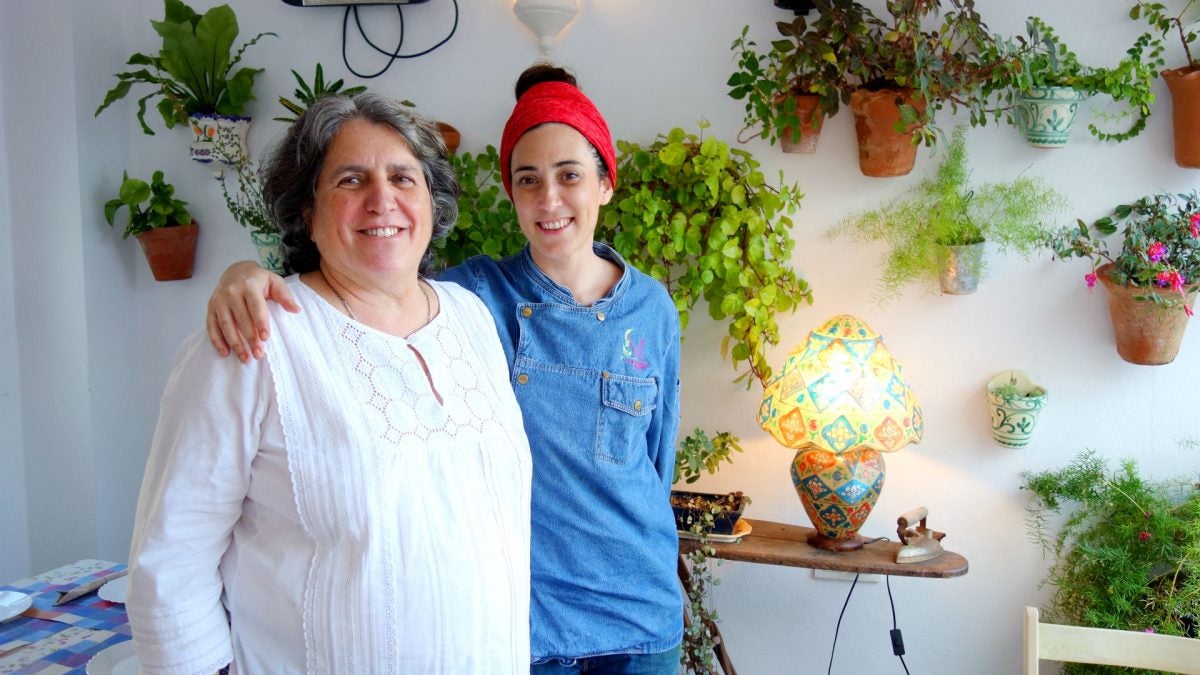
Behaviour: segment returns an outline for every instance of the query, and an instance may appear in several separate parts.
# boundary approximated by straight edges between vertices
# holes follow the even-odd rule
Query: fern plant
[[[1038,178],[1020,176],[1014,180],[971,187],[964,127],[957,127],[934,177],[925,180],[905,195],[881,207],[853,215],[829,231],[831,237],[846,235],[859,242],[884,242],[891,247],[884,260],[876,300],[882,303],[897,296],[906,284],[924,281],[935,287],[952,254],[948,247],[994,242],[1002,250],[1013,250],[1027,257],[1042,245],[1051,228],[1053,215],[1066,209],[1065,197]],[[979,258],[968,272],[976,277],[983,273],[983,261]]]
[[[1047,616],[1055,622],[1125,630],[1143,630],[1195,638],[1200,636],[1200,485],[1194,475],[1186,479],[1157,482],[1144,479],[1133,460],[1122,461],[1119,470],[1111,471],[1105,460],[1088,450],[1062,469],[1023,474],[1024,488],[1033,493],[1027,520],[1031,540],[1055,556],[1044,582],[1056,588]],[[1077,664],[1065,667],[1066,674],[1125,673],[1129,670]],[[1051,531],[1050,514],[1066,515],[1056,533]]]

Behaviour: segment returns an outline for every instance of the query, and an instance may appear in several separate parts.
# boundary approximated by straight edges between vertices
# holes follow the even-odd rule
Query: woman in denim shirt
[[[478,295],[493,314],[511,369],[510,374],[533,453],[531,560],[531,648],[533,673],[677,673],[682,632],[682,600],[676,576],[677,539],[669,499],[678,424],[679,321],[673,302],[661,284],[628,265],[611,247],[593,240],[600,207],[610,202],[617,179],[615,153],[606,122],[565,70],[535,65],[517,83],[518,102],[505,128],[500,151],[504,182],[529,245],[520,253],[499,262],[480,255],[442,273],[440,280],[457,282]],[[292,304],[279,279],[251,263],[239,263],[226,272],[209,306],[208,326],[215,347],[225,355],[230,343],[242,361],[260,352],[259,338],[265,339],[265,297]],[[244,341],[233,313],[239,313],[241,325],[255,326]]]

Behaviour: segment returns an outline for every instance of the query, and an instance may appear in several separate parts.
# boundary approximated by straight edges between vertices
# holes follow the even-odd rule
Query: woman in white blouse
[[[140,496],[130,562],[131,583],[127,606],[141,668],[148,673],[210,673],[227,665],[235,673],[527,673],[529,661],[529,450],[493,320],[479,299],[454,284],[425,280],[431,238],[445,235],[457,216],[457,185],[434,126],[388,98],[364,95],[321,99],[292,127],[264,170],[264,193],[273,219],[283,228],[289,287],[305,310],[297,315],[271,307],[272,335],[264,358],[248,366],[216,355],[201,332],[184,342],[167,386]]]

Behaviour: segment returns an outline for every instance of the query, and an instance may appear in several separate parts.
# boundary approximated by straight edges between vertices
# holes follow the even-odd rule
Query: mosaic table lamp
[[[860,319],[848,314],[834,317],[810,333],[806,341],[789,352],[784,365],[766,386],[758,414],[760,425],[780,443],[797,451],[791,466],[792,480],[816,531],[808,537],[808,544],[827,550],[848,551],[863,547],[863,539],[857,535],[877,500],[886,477],[882,452],[893,452],[920,440],[924,429],[921,409],[903,374],[903,368],[887,349],[879,335]]]

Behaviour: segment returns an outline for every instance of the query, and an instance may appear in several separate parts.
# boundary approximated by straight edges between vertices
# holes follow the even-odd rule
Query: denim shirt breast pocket
[[[597,459],[617,464],[627,464],[639,451],[646,452],[646,437],[658,399],[658,382],[653,378],[641,378],[607,372],[601,373],[601,403],[595,441],[595,455]]]

